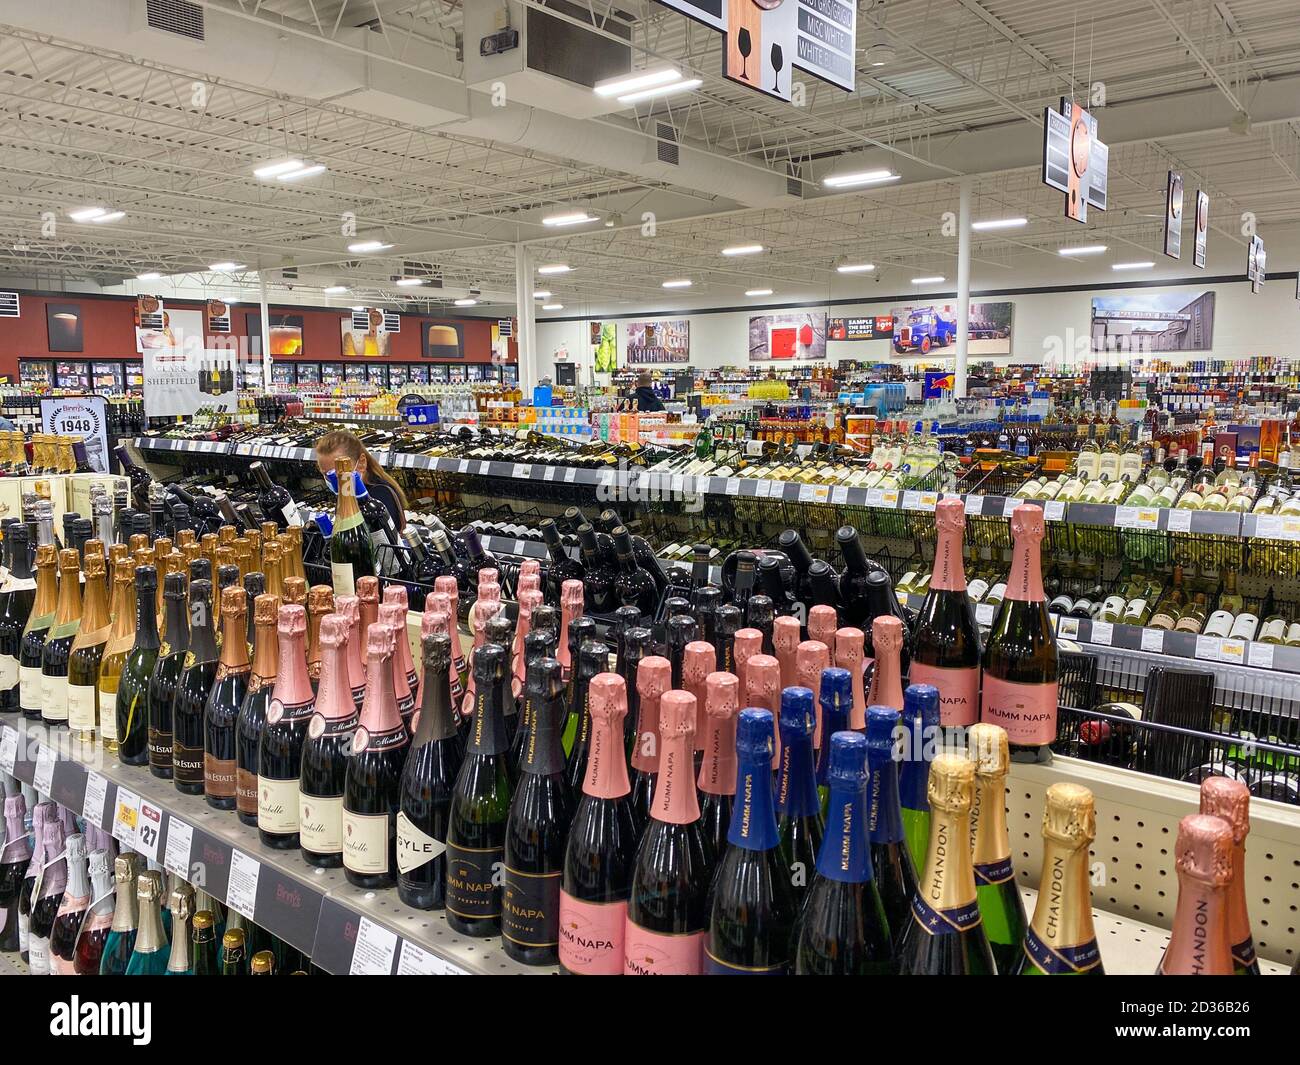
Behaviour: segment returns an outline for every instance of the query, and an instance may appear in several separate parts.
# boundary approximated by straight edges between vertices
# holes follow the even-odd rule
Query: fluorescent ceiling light
[[[1068,247],[1063,247],[1058,249],[1058,254],[1062,256],[1084,256],[1100,254],[1108,250],[1108,246],[1102,244]]]
[[[330,285],[332,286],[327,286],[322,290],[324,294],[332,295],[335,294],[343,294],[348,292],[348,287],[343,285]]]
[[[649,88],[617,97],[617,101],[622,104],[630,104],[654,97],[666,96],[696,89],[702,84],[702,79],[689,79],[662,86]]]
[[[276,180],[284,182],[291,181],[295,181],[318,175],[326,170],[326,166],[322,164],[312,164],[293,171],[276,175]]]
[[[541,308],[545,311],[555,311],[563,309],[564,304],[558,303],[548,303]]]
[[[773,294],[773,290],[769,288],[760,288],[748,290],[744,293],[748,297],[758,297],[769,296]]]
[[[110,212],[102,213],[88,220],[93,224],[101,224],[119,220],[125,216],[125,212],[120,210]]]
[[[479,301],[474,298],[462,298],[454,300],[454,305],[460,307],[476,306]]]
[[[867,171],[853,172],[829,176],[822,180],[823,186],[829,188],[845,188],[886,182],[900,179],[898,175],[886,169],[876,169]]]
[[[550,227],[562,227],[596,221],[597,217],[589,214],[584,211],[549,216],[542,219],[542,225]]]
[[[875,271],[875,264],[871,263],[857,263],[855,264],[844,264],[837,267],[837,272],[844,274],[866,273]]]
[[[302,169],[304,165],[302,161],[297,159],[288,159],[262,165],[254,169],[254,176],[260,179],[267,179],[274,178],[280,175]]]
[[[946,279],[942,276],[937,275],[935,276],[927,276],[912,278],[911,283],[915,285],[928,284],[934,284],[941,283]]]
[[[532,297],[536,300],[545,300],[550,298],[552,294],[550,290],[535,290]]]
[[[68,217],[75,222],[87,222],[107,213],[106,209],[102,207],[94,206],[83,208],[68,212]]]
[[[348,252],[361,253],[372,252],[391,248],[394,245],[377,240],[368,240],[353,243],[348,246]]]
[[[973,222],[971,228],[977,231],[987,231],[1021,227],[1027,225],[1028,219],[1023,217],[1014,217]]]
[[[683,288],[690,287],[693,282],[689,279],[673,279],[662,282],[662,287],[668,289]]]
[[[401,277],[396,280],[396,285],[406,287],[420,286],[426,284],[426,279],[419,277]]]
[[[1112,270],[1119,271],[1151,268],[1155,265],[1153,261],[1132,261],[1112,264]]]
[[[161,279],[162,273],[150,271],[137,275],[136,279],[140,281],[149,281]]]
[[[236,270],[245,269],[245,264],[241,264],[231,261],[224,261],[209,265],[209,271],[214,272],[232,272]]]
[[[568,264],[558,263],[554,263],[541,266],[537,268],[537,273],[541,275],[547,276],[567,273],[572,269]]]
[[[593,89],[595,94],[602,97],[619,96],[623,94],[665,85],[679,81],[682,73],[675,68],[669,67],[651,71],[646,71],[598,82]]]
[[[732,246],[722,249],[721,254],[730,257],[751,255],[761,253],[764,249],[763,245],[757,244],[749,244]]]

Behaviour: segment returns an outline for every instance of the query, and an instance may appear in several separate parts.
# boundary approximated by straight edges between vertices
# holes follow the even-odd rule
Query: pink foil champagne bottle
[[[1204,814],[1192,814],[1180,820],[1175,847],[1175,867],[1178,879],[1178,898],[1167,948],[1157,970],[1158,975],[1231,975],[1235,970],[1229,937],[1228,888],[1232,873],[1233,836],[1231,826],[1222,818]]]

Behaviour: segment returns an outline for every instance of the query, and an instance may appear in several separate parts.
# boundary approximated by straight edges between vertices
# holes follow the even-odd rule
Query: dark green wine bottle
[[[160,645],[156,613],[157,571],[153,566],[136,566],[135,575],[137,593],[135,642],[124,663],[116,697],[116,713],[119,759],[127,765],[146,765],[149,759],[148,744],[148,692]]]
[[[978,722],[967,730],[969,756],[976,766],[975,785],[971,816],[971,839],[974,872],[981,916],[999,974],[1008,974],[1018,963],[1026,927],[1026,919],[1022,899],[1015,880],[1006,819],[1006,778],[1009,768],[1009,750],[1005,731],[997,726]]]

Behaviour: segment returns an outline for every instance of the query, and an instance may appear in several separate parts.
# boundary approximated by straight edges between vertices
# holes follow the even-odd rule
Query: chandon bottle
[[[136,887],[139,909],[139,926],[135,941],[134,948],[126,969],[126,975],[138,975],[155,976],[165,974],[169,951],[169,943],[161,916],[162,876],[158,872],[147,870],[139,874]]]
[[[736,800],[736,715],[739,708],[739,681],[732,673],[712,672],[706,678],[704,688],[705,709],[703,758],[697,778],[700,793],[701,829],[713,854],[722,855],[726,849],[733,820],[733,804]]]
[[[36,582],[33,576],[30,559],[30,533],[28,527],[19,521],[9,524],[4,534],[4,554],[10,577],[4,592],[0,594],[2,605],[0,609],[0,712],[17,712],[20,708],[20,671],[19,658],[23,633],[33,609],[36,593]]]
[[[88,864],[91,896],[88,915],[75,931],[76,939],[73,954],[73,974],[78,975],[95,975],[99,973],[101,957],[111,928],[115,906],[112,861],[107,850],[96,850],[89,853]]]
[[[828,734],[824,742],[829,749],[829,828],[818,852],[816,870],[800,917],[794,947],[795,972],[801,975],[886,975],[892,970],[891,930],[874,875],[868,836],[867,757],[868,740],[858,732],[840,731]]]
[[[136,885],[138,869],[138,856],[128,853],[115,857],[114,866],[115,907],[109,931],[100,955],[99,975],[125,975],[134,950],[139,922],[139,915]]]
[[[1227,891],[1229,936],[1235,971],[1236,975],[1259,975],[1260,971],[1253,940],[1245,890],[1245,843],[1249,828],[1249,789],[1243,782],[1216,775],[1203,781],[1200,787],[1200,813],[1220,817],[1230,825],[1233,833],[1232,874]]]
[[[1180,819],[1175,848],[1175,866],[1180,887],[1168,945],[1157,970],[1157,975],[1232,975],[1235,967],[1230,944],[1227,891],[1232,872],[1232,827],[1221,818],[1204,814],[1193,814]]]
[[[119,760],[128,765],[145,765],[148,761],[148,700],[149,686],[160,647],[156,608],[158,581],[157,570],[150,565],[136,567],[135,580],[137,593],[135,635],[133,645],[123,664],[115,701]]]
[[[453,789],[463,757],[450,688],[451,642],[445,630],[447,615],[440,615],[442,631],[422,636],[424,680],[421,686],[421,706],[415,719],[416,728],[402,773],[400,807],[397,822],[398,895],[406,905],[425,910],[444,908],[446,897],[446,847]]]
[[[3,847],[0,847],[0,952],[14,952],[26,947],[19,940],[19,900],[23,889],[25,874],[32,857],[32,849],[24,824],[26,800],[19,792],[4,798],[5,833]]]
[[[1058,652],[1043,590],[1039,547],[1044,535],[1043,510],[1037,506],[1021,505],[1014,509],[1011,523],[1015,549],[1004,599],[998,609],[982,657],[981,720],[1003,727],[1007,732],[1013,757],[1043,760],[1050,757],[1049,746],[1056,738]]]
[[[934,685],[940,691],[940,722],[943,727],[969,726],[979,720],[979,703],[981,646],[972,608],[967,594],[962,559],[962,539],[965,521],[964,505],[961,499],[943,499],[937,504],[935,514],[938,537],[932,577],[913,635],[910,682]]]
[[[341,457],[336,460],[335,466],[338,488],[337,505],[333,529],[329,542],[332,583],[336,595],[355,593],[356,578],[375,575],[374,546],[364,518],[358,505],[353,474],[356,465],[353,460]]]
[[[33,719],[41,719],[41,700],[43,648],[54,620],[58,600],[57,549],[51,544],[41,544],[36,551],[37,574],[35,599],[22,634],[19,657],[19,688],[21,709],[24,716]]]
[[[511,786],[508,771],[508,749],[496,678],[506,670],[506,649],[486,643],[474,658],[476,690],[473,720],[464,758],[455,783],[447,844],[447,918],[449,926],[462,934],[480,937],[496,936],[501,930],[501,893],[499,875],[504,858],[505,827],[510,805]]]
[[[222,635],[221,655],[204,710],[204,791],[207,804],[218,809],[235,809],[237,785],[237,723],[240,709],[247,692],[251,668],[245,635],[247,604],[245,591],[236,584],[222,589],[221,596]]]
[[[932,812],[930,838],[925,864],[912,905],[912,917],[898,949],[898,973],[905,975],[995,975],[995,966],[981,920],[970,854],[969,817],[972,802],[975,765],[964,755],[943,753],[936,756],[930,766],[928,798]]]
[[[643,834],[636,854],[627,914],[623,971],[625,975],[693,975],[702,973],[704,940],[708,922],[707,897],[714,858],[701,831],[693,768],[694,756],[695,698],[686,691],[667,691],[659,701],[662,748],[650,823]]]
[[[559,718],[563,688],[560,663],[554,659],[542,659],[531,676],[543,689],[533,692],[533,714],[529,744],[520,767],[520,778],[510,804],[505,833],[501,920],[503,948],[512,959],[531,965],[554,964],[558,959],[559,935],[559,896],[566,844],[573,808],[559,733]],[[616,674],[601,673],[591,679],[587,699],[608,698],[603,689],[623,684]]]
[[[815,724],[814,695],[808,688],[787,688],[782,694],[779,727],[783,741],[776,787],[776,794],[781,854],[798,903],[802,905],[816,862],[823,835],[824,825],[817,789],[812,740]]]
[[[41,855],[41,872],[31,900],[28,946],[28,961],[31,975],[50,975],[50,961],[49,940],[62,899],[67,881],[67,865],[64,857],[65,841],[65,826],[56,814],[45,822],[38,851]]]
[[[57,975],[75,975],[75,951],[78,934],[91,901],[92,889],[88,878],[86,840],[82,834],[77,833],[67,837],[66,844],[67,882],[49,937],[48,949],[50,972]]]
[[[626,684],[618,676],[593,684],[590,693],[592,732],[583,789],[566,842],[559,906],[559,963],[565,972],[587,975],[620,975],[623,971],[627,905],[637,844],[637,828],[630,801],[630,787],[622,740],[627,706]]]
[[[164,625],[158,655],[148,689],[148,729],[150,774],[163,779],[172,779],[174,770],[173,719],[177,688],[190,642],[190,637],[185,574],[171,571],[165,578],[164,600],[165,604]],[[88,602],[87,619],[90,614]]]
[[[60,583],[57,608],[42,651],[40,703],[42,720],[49,724],[66,724],[68,717],[68,674],[71,646],[80,627],[82,611],[82,599],[80,585],[80,553],[74,549],[65,549],[59,553]]]
[[[639,839],[650,822],[661,752],[660,731],[661,709],[660,704],[662,697],[671,687],[671,663],[665,658],[653,654],[642,659],[638,667],[636,682],[639,705],[635,740],[630,762],[632,772],[630,804]]]
[[[253,660],[245,694],[239,710],[235,727],[237,760],[236,773],[236,811],[240,822],[252,826],[257,826],[259,798],[258,767],[259,750],[278,669],[279,659],[278,635],[276,630],[279,596],[263,593],[255,598],[253,609],[255,628]]]
[[[981,916],[999,974],[1008,974],[1018,961],[1025,935],[1026,922],[1022,898],[1014,877],[1006,818],[1006,779],[1009,768],[1009,754],[1005,731],[996,726],[976,722],[967,731],[969,756],[976,766],[971,816],[971,837],[974,873]],[[1055,874],[1055,868],[1048,870],[1049,882]]]
[[[924,863],[928,851],[930,836],[930,811],[928,802],[929,766],[940,738],[938,734],[938,691],[930,685],[910,685],[904,694],[902,719],[904,747],[901,756],[899,787],[904,833],[915,863]]]
[[[367,677],[365,698],[347,762],[343,802],[343,863],[347,880],[357,887],[373,889],[393,886],[396,874],[396,818],[399,810],[401,773],[409,739],[397,709],[392,666],[396,636],[391,626],[377,621],[366,630]]]
[[[189,591],[190,644],[184,656],[173,705],[173,782],[177,790],[185,794],[199,795],[204,792],[204,714],[207,696],[215,678],[218,654],[213,630],[211,602],[212,586],[210,580],[199,578],[191,581]]]
[[[314,709],[303,745],[299,786],[299,831],[301,852],[305,861],[315,867],[336,868],[342,865],[343,839],[343,800],[348,756],[359,714],[352,696],[347,659],[352,627],[346,616],[336,613],[322,617],[319,637],[322,655],[320,679]]]
[[[307,614],[303,606],[291,604],[280,607],[277,621],[279,661],[257,755],[257,821],[260,839],[265,845],[278,849],[292,849],[300,846],[299,816],[300,810],[299,784],[302,768],[302,751],[316,703],[307,668],[305,649]]]
[[[1089,849],[1095,836],[1094,799],[1086,787],[1068,783],[1056,783],[1047,788],[1042,829],[1044,850],[1042,872],[1033,920],[1010,967],[998,967],[1001,973],[1044,975],[1078,974],[1103,975],[1102,963],[1094,931],[1090,894]]]
[[[873,871],[895,947],[899,944],[911,920],[911,904],[917,888],[916,868],[905,838],[900,803],[896,756],[897,744],[896,734],[902,715],[892,707],[870,707],[867,713],[867,731],[869,780],[868,789],[868,823]]]
[[[769,711],[754,708],[743,710],[736,720],[734,755],[736,803],[727,834],[726,847],[715,872],[708,936],[704,949],[705,971],[711,974],[780,975],[790,971],[791,931],[796,915],[796,897],[778,848],[778,832],[771,786],[771,760],[775,725]],[[710,695],[715,691],[715,681],[726,681],[732,700],[738,683],[731,674],[715,673],[709,677]]]

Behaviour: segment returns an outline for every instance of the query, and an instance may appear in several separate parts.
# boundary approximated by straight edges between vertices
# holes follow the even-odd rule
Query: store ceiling
[[[972,174],[975,218],[1027,216],[1025,228],[974,234],[975,288],[1107,280],[1114,259],[1158,260],[1166,171],[1181,168],[1189,192],[1203,186],[1214,196],[1211,272],[1244,272],[1241,213],[1254,212],[1275,272],[1300,262],[1300,89],[1300,23],[1293,0],[1100,0],[1088,6],[1056,0],[892,0],[860,3],[858,89],[852,96],[808,78],[805,107],[765,98],[720,78],[720,36],[649,0],[581,0],[602,32],[630,28],[634,68],[673,64],[704,82],[696,93],[595,118],[576,118],[513,102],[500,109],[466,85],[458,46],[466,15],[460,0],[212,0],[202,3],[208,45],[139,28],[144,0],[0,0],[0,279],[49,288],[112,286],[151,270],[177,279],[135,287],[204,286],[214,295],[256,297],[251,273],[209,275],[204,266],[221,260],[298,273],[291,296],[276,272],[273,294],[311,303],[328,284],[349,286],[334,302],[411,301],[392,278],[414,272],[441,275],[442,288],[418,296],[449,300],[479,288],[487,306],[512,302],[515,241],[532,242],[537,262],[567,262],[574,271],[544,281],[565,312],[744,303],[747,289],[773,288],[772,302],[870,293],[873,281],[837,274],[837,262],[871,260],[883,292],[907,291],[914,275],[955,275],[956,240],[943,226],[962,174]],[[1108,106],[1096,109],[1102,139],[1111,144],[1110,209],[1083,226],[1062,219],[1062,197],[1039,183],[1042,107],[1102,82]],[[833,195],[820,182],[829,173],[888,166],[903,178],[887,187]],[[289,154],[326,165],[326,173],[298,184],[256,180],[253,167]],[[565,208],[594,212],[600,221],[557,235],[540,220]],[[126,212],[105,225],[71,223],[65,214],[89,203]],[[653,159],[661,123],[672,125],[682,157],[676,168]],[[1059,246],[1105,242],[1110,250],[1096,261],[1062,260]],[[877,41],[890,43],[896,56],[881,68],[868,65],[864,52]],[[394,245],[378,255],[349,254],[346,245],[370,237]],[[721,247],[756,241],[766,248],[759,256],[722,258]],[[1228,132],[1237,110],[1251,114],[1251,133]],[[691,289],[664,291],[662,280],[691,278]],[[380,84],[378,69],[397,74],[397,89]],[[357,235],[341,232],[347,213],[356,214]],[[645,211],[656,219],[652,238],[641,231]]]

